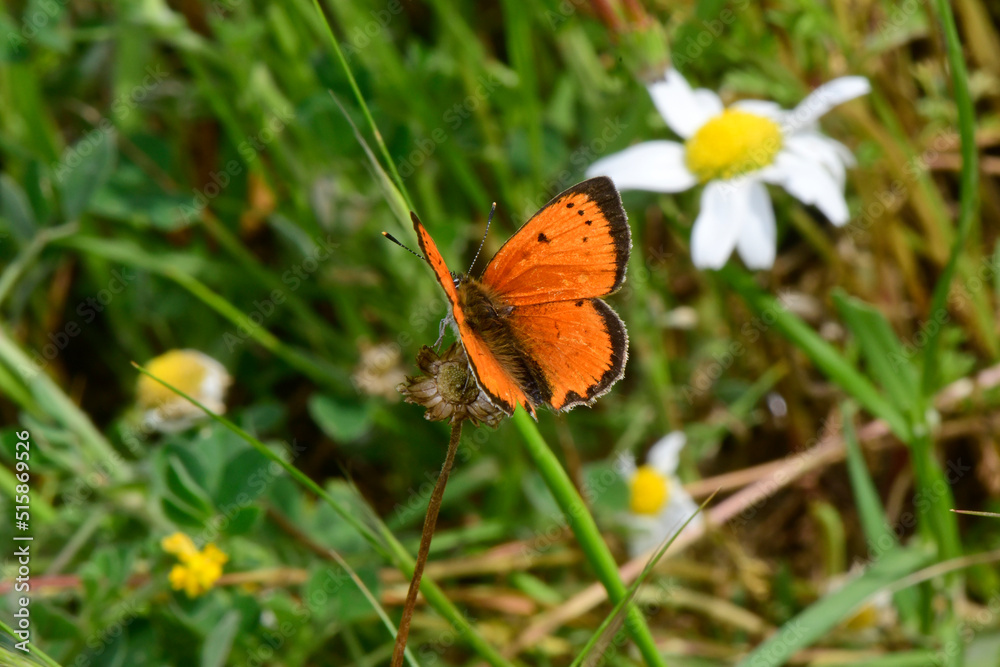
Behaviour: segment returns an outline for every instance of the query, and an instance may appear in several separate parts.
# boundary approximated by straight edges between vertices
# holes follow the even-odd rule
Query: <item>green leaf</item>
[[[371,411],[367,404],[350,403],[338,400],[326,395],[314,394],[309,400],[308,409],[311,416],[318,426],[332,439],[339,442],[350,442],[358,439],[367,433],[371,426]]]
[[[236,535],[248,533],[252,530],[262,513],[262,508],[255,506],[239,508],[231,515],[227,514],[228,521],[224,526],[224,532],[229,535]]]
[[[274,476],[271,471],[272,463],[257,451],[244,449],[225,463],[222,476],[215,494],[215,505],[220,509],[225,511],[226,507],[235,505],[246,507],[270,486]]]
[[[932,554],[920,550],[905,548],[895,548],[881,554],[862,575],[852,580],[843,587],[823,597],[788,622],[741,661],[737,667],[759,667],[784,665],[795,653],[810,646],[826,634],[875,593],[912,573],[932,560]]]
[[[113,172],[116,155],[115,132],[110,128],[106,130],[98,128],[89,133],[65,151],[55,171],[54,177],[60,187],[64,218],[68,221],[76,220],[87,208],[94,195],[107,181]]]
[[[849,296],[839,288],[833,291],[833,298],[848,327],[857,339],[872,377],[878,380],[894,404],[901,412],[909,414],[920,401],[919,382],[917,371],[885,317],[875,308]]]
[[[30,203],[23,189],[7,174],[0,174],[0,217],[4,221],[3,228],[0,228],[0,243],[5,240],[5,231],[9,230],[10,234],[23,243],[34,237],[38,229],[38,225]]]
[[[163,496],[160,501],[164,514],[169,518],[171,522],[179,526],[198,528],[204,527],[205,523],[210,517],[209,513],[202,512],[195,508],[171,496]]]
[[[315,612],[320,619],[335,620],[339,623],[349,623],[356,620],[371,617],[375,610],[357,585],[343,569],[333,563],[329,563],[313,572],[304,589],[304,599],[316,601],[327,600],[326,604],[317,604]],[[370,564],[354,570],[361,580],[378,599],[378,589],[377,566]]]
[[[167,462],[166,480],[168,489],[180,500],[206,515],[211,515],[213,506],[210,497],[192,476],[178,456],[169,456]]]
[[[200,663],[201,667],[223,667],[232,649],[233,642],[240,623],[240,613],[234,610],[229,610],[215,626],[206,637],[202,651]]]

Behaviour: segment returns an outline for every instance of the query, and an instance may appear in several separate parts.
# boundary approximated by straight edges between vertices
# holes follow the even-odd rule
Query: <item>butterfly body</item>
[[[622,376],[627,356],[628,337],[623,322],[600,298],[617,290],[623,282],[631,245],[630,234],[619,196],[609,178],[600,177],[581,183],[556,196],[504,244],[479,278],[450,273],[428,232],[416,217],[412,216],[420,245],[452,307],[451,317],[478,384],[496,406],[510,414],[519,403],[533,415],[537,405],[548,405],[560,411],[591,402],[607,391]]]

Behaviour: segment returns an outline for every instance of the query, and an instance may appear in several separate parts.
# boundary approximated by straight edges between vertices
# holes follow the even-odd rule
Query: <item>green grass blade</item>
[[[653,557],[648,560],[643,570],[627,591],[627,595],[616,603],[611,611],[594,631],[591,637],[569,667],[579,667],[591,652],[602,640],[610,627],[620,616],[625,606],[633,600],[638,590],[668,549],[694,518],[699,515],[716,495],[712,493],[701,505],[698,510],[687,519],[680,528],[667,538],[659,547]]]
[[[563,513],[577,540],[586,558],[607,591],[609,599],[615,603],[628,600],[628,592],[619,574],[617,566],[589,511],[566,472],[539,432],[535,423],[523,409],[517,409],[513,417],[514,422],[522,434],[525,445],[539,472]],[[657,648],[645,619],[637,607],[630,605],[626,617],[626,627],[648,666],[666,666]]]
[[[808,647],[821,638],[866,600],[880,590],[915,571],[930,561],[933,556],[927,552],[905,548],[896,548],[884,553],[862,575],[851,581],[842,588],[822,598],[785,624],[774,634],[738,663],[738,667],[762,667],[783,665],[798,651]]]
[[[957,230],[948,261],[935,286],[929,311],[932,319],[946,312],[948,295],[957,264],[977,220],[979,176],[978,155],[975,134],[975,120],[973,104],[969,90],[968,77],[962,51],[962,46],[949,0],[936,0],[934,4],[944,31],[948,61],[951,70],[954,98],[958,113],[958,121],[961,144],[960,205]],[[924,396],[929,398],[937,389],[937,351],[941,326],[929,330],[924,355],[922,386]]]
[[[841,316],[858,341],[871,377],[877,379],[899,411],[913,418],[912,412],[919,408],[920,400],[917,371],[908,358],[904,355],[902,345],[883,314],[870,305],[849,296],[840,288],[833,290],[833,299]]]
[[[341,518],[367,540],[376,551],[395,564],[406,577],[411,577],[414,569],[414,559],[394,536],[380,523],[382,539],[323,488],[300,470],[237,425],[213,412],[191,397],[133,362],[135,368],[196,406],[212,419],[219,423],[245,441],[265,457],[281,466],[295,481],[328,503]],[[497,650],[478,634],[461,611],[456,608],[437,585],[425,576],[421,582],[420,589],[428,603],[450,622],[459,636],[485,660],[494,667],[512,667]]]
[[[114,481],[121,482],[129,478],[125,466],[121,465],[122,457],[82,410],[63,391],[9,336],[5,328],[0,326],[0,361],[19,374],[40,407],[57,422],[78,437],[86,459]]]
[[[898,547],[898,541],[895,533],[890,526],[877,490],[868,470],[860,444],[857,438],[854,426],[855,408],[851,402],[844,402],[841,406],[843,433],[846,449],[846,464],[863,531],[870,546],[869,552]],[[919,594],[913,589],[906,589],[898,592],[895,596],[895,604],[901,618],[909,627],[914,627],[918,620]]]
[[[893,404],[885,399],[874,386],[832,347],[798,317],[791,313],[776,299],[760,290],[749,275],[730,264],[718,272],[727,282],[758,314],[765,324],[774,326],[814,362],[816,366],[872,414],[885,420],[898,438],[908,442],[912,436],[909,421]]]
[[[262,326],[246,326],[248,321],[245,313],[192,275],[193,269],[201,265],[184,256],[175,261],[168,257],[155,257],[137,245],[126,241],[77,236],[62,240],[60,244],[158,274],[175,282],[235,326],[245,328],[253,340],[317,383],[341,390],[350,388],[350,381],[346,373],[339,371],[325,361],[285,343]]]
[[[314,5],[325,26],[331,47],[347,78],[352,91],[366,120],[389,170],[391,175],[409,210],[416,210],[401,178],[380,132],[371,114],[367,104],[359,88],[348,63],[327,19],[326,14],[318,0],[313,0]]]

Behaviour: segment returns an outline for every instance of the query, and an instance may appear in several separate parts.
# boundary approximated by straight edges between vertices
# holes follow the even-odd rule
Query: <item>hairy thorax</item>
[[[473,278],[465,276],[458,276],[457,288],[460,307],[470,328],[478,334],[499,363],[513,378],[536,404],[549,400],[551,395],[543,374],[519,338],[512,324],[514,307],[507,304],[487,286]]]

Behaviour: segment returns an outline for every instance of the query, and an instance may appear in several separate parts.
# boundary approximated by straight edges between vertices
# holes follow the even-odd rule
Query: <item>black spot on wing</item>
[[[539,233],[538,237],[537,238],[538,242],[543,243],[550,243],[550,241],[544,233]]]
[[[631,235],[627,220],[627,216],[622,204],[620,196],[611,179],[605,176],[599,176],[582,182],[557,195],[558,198],[580,194],[584,194],[597,205],[607,221],[616,252],[616,272],[615,281],[609,292],[615,292],[624,281],[631,248]],[[592,224],[591,220],[584,224]]]

